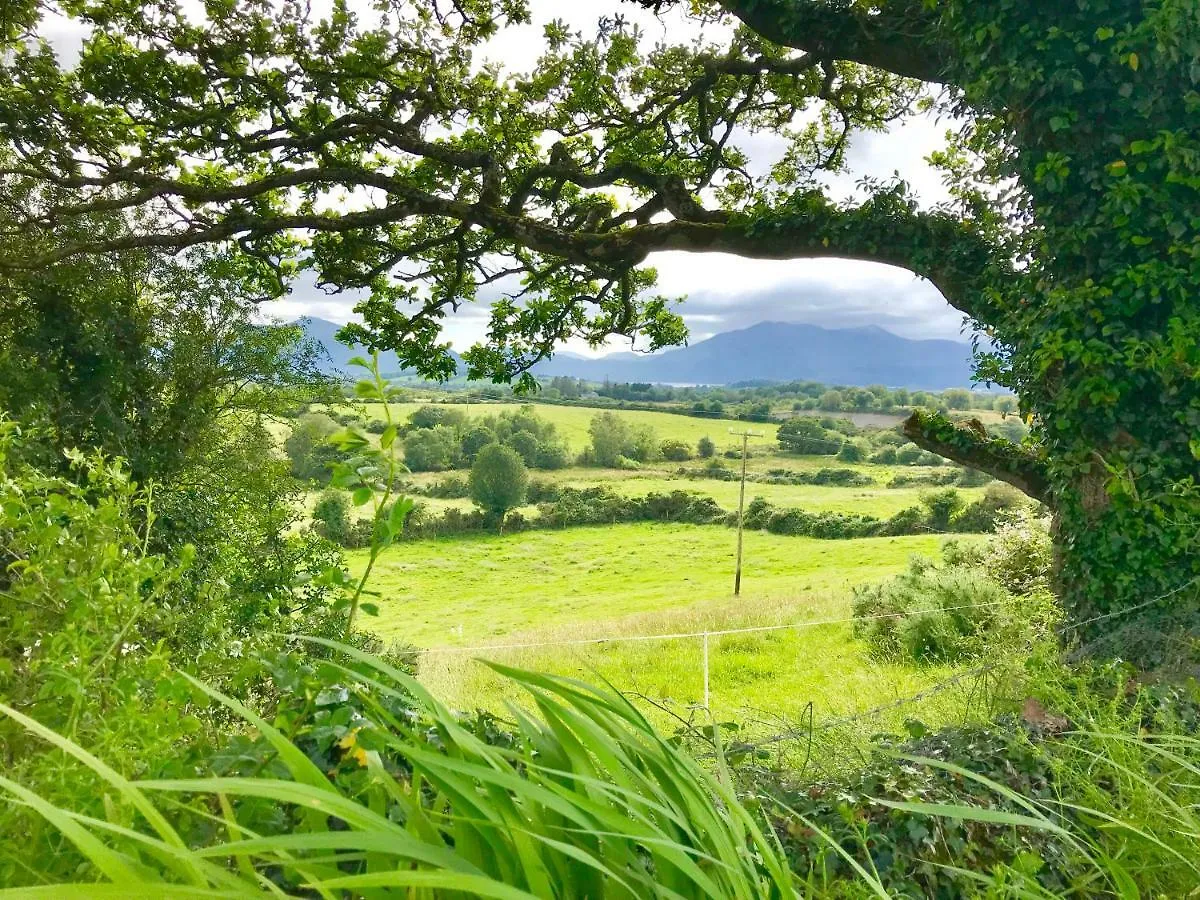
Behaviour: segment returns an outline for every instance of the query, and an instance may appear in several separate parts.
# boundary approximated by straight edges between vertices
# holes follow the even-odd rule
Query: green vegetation
[[[734,536],[725,529],[693,526],[636,524],[562,531],[536,531],[503,537],[471,535],[403,544],[380,560],[373,583],[381,596],[379,617],[372,622],[372,629],[389,638],[427,646],[492,642],[494,638],[571,623],[601,621],[630,613],[681,606],[729,596],[732,588]],[[932,554],[943,538],[935,536],[829,541],[751,533],[746,535],[746,558],[754,563],[745,580],[745,597],[782,599],[806,591],[826,591],[900,571],[912,553]],[[361,571],[366,560],[361,552],[347,555],[352,571]]]
[[[368,15],[343,3],[14,0],[0,15],[0,883],[12,897],[595,898],[1188,897],[1200,880],[1199,495],[1200,291],[1200,21],[1195,0],[1069,4],[800,0],[617,0],[595,30],[546,23],[539,57],[491,65],[486,55],[532,19],[524,0],[384,0]],[[535,365],[570,339],[599,348],[615,335],[652,351],[685,341],[683,318],[646,263],[661,251],[858,260],[903,267],[936,287],[979,337],[978,377],[1014,395],[806,383],[721,389],[551,382],[540,406],[455,403],[532,389]],[[846,170],[851,136],[883,131],[919,110],[961,123],[929,161],[946,175],[947,203],[920,202],[903,179],[860,178],[846,199],[821,187]],[[323,378],[298,329],[265,323],[256,304],[285,294],[300,273],[361,298],[343,335],[371,349],[352,385]],[[631,473],[725,491],[738,459],[757,490],[837,491],[845,513],[751,500],[744,512],[744,595],[731,595],[731,513],[702,492],[630,493]],[[499,384],[406,405],[420,384],[454,372],[445,319],[495,289],[484,340],[462,352],[470,376]],[[641,29],[619,3],[709,23],[704,41],[673,44],[678,27]],[[854,491],[912,499],[886,519],[865,514]],[[750,420],[766,434],[748,460],[726,429]],[[378,367],[392,350],[414,391],[395,385]],[[444,505],[439,516],[406,495],[411,486]],[[479,655],[535,666],[549,675],[479,661]]]
[[[484,512],[498,521],[502,531],[506,513],[524,502],[528,483],[528,473],[520,455],[512,449],[499,444],[491,444],[480,451],[470,472],[469,489],[470,497]]]

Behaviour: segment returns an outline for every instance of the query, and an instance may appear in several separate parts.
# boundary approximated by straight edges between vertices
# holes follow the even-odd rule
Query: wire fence
[[[724,637],[810,629],[927,614],[973,610],[1010,605],[1010,599],[980,604],[930,607],[914,611],[815,619],[780,624],[646,634],[615,634],[607,636],[541,641],[524,641],[426,649],[419,654],[428,658],[470,656],[531,650],[698,640],[701,646],[702,713],[711,714],[711,640]],[[835,735],[865,723],[876,722],[900,710],[912,708],[960,687],[966,691],[962,712],[966,717],[977,699],[988,710],[999,690],[1003,674],[1022,661],[1011,654],[965,669],[918,691],[860,711],[814,723],[815,703],[807,703],[805,721],[787,723],[762,738],[740,744],[743,750],[757,751],[791,741],[813,743],[820,735]],[[1200,584],[1199,575],[1172,590],[1131,607],[1100,614],[1056,630],[1060,639],[1067,643],[1075,633],[1098,623],[1124,618],[1160,604]],[[1136,622],[1098,636],[1068,651],[1066,658],[1072,661],[1085,657],[1100,647],[1126,635]],[[685,732],[693,721],[668,710],[664,702],[639,691],[625,691],[676,717]]]

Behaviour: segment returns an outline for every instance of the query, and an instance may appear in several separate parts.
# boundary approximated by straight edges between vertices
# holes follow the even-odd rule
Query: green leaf
[[[1115,35],[1115,31],[1112,27],[1103,26],[1096,29],[1095,36],[1098,40],[1103,41],[1111,39]]]
[[[379,616],[379,608],[377,604],[367,602],[369,603],[361,603],[359,606],[360,611],[366,615],[373,616]]]
[[[392,532],[399,533],[402,531],[404,523],[409,513],[414,509],[415,505],[414,501],[406,497],[401,497],[394,502],[389,513],[388,525]]]
[[[375,382],[367,380],[361,380],[355,383],[354,391],[355,395],[360,398],[382,400],[383,398],[378,386]]]
[[[393,444],[397,435],[397,429],[395,425],[388,425],[380,436],[380,444],[383,449],[389,449]]]
[[[362,356],[355,356],[350,359],[347,364],[350,366],[354,366],[370,370],[372,367],[370,362]]]
[[[371,499],[373,492],[370,487],[363,486],[356,489],[352,495],[352,501],[355,506],[361,506],[365,504]]]

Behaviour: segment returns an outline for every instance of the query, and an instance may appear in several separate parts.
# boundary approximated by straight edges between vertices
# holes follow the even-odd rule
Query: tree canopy
[[[82,253],[232,243],[279,286],[301,266],[332,287],[370,289],[352,336],[433,377],[450,371],[438,324],[485,285],[517,285],[493,305],[489,339],[465,355],[474,376],[516,378],[564,338],[643,333],[654,348],[683,340],[683,324],[643,263],[656,251],[728,252],[765,260],[833,256],[902,266],[934,283],[999,349],[982,355],[980,375],[1017,392],[1036,439],[1024,448],[978,435],[935,415],[914,415],[906,431],[920,445],[1009,481],[1051,505],[1059,519],[1061,578],[1069,604],[1084,618],[1133,605],[1198,577],[1200,404],[1200,21],[1194,0],[1085,0],[1072,4],[809,0],[635,0],[643,6],[715,18],[729,25],[694,43],[647,45],[614,0],[612,16],[587,35],[547,26],[544,55],[525,74],[483,63],[490,37],[529,18],[522,0],[389,1],[358,14],[341,1],[319,20],[305,4],[226,0],[193,14],[171,2],[60,1],[18,5],[6,20],[9,50],[0,64],[0,121],[12,145],[0,172],[6,197],[24,197],[0,241],[26,240],[22,258],[3,253],[6,267],[47,265]],[[952,203],[923,207],[902,180],[864,183],[853,201],[828,197],[821,178],[845,167],[847,146],[857,131],[882,128],[921,105],[955,115],[956,130],[936,160],[950,179]],[[63,66],[36,36],[38,19],[58,11],[90,26],[77,66]],[[50,232],[99,211],[125,213],[125,230],[51,240]],[[758,132],[782,137],[784,149],[765,171],[752,165],[746,142]]]

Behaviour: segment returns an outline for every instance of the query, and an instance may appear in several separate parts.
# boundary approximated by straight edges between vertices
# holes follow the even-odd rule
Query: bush
[[[336,489],[328,489],[320,494],[314,506],[312,517],[315,530],[323,537],[340,545],[346,546],[352,526],[350,513],[352,509],[349,495],[345,491]]]
[[[948,531],[951,526],[951,522],[966,505],[965,501],[956,489],[950,488],[944,490],[928,493],[921,496],[921,502],[928,512],[928,524],[931,529],[937,531]]]
[[[592,458],[597,466],[608,468],[617,468],[630,440],[629,430],[624,421],[613,412],[601,412],[593,418],[589,427],[592,446]]]
[[[897,448],[890,446],[886,446],[870,456],[869,461],[876,464],[892,465],[898,463],[897,454]]]
[[[368,433],[377,434],[381,434],[387,429],[387,422],[382,419],[370,419],[364,427]]]
[[[513,449],[497,444],[492,444],[480,451],[470,473],[469,484],[471,500],[488,515],[498,521],[501,531],[508,511],[524,502],[528,483],[528,472],[520,456]]]
[[[905,443],[896,450],[895,462],[901,465],[918,465],[924,451],[914,443]]]
[[[451,429],[458,429],[464,426],[466,422],[466,415],[464,411],[448,405],[427,405],[421,407],[410,415],[409,420],[414,429],[423,430],[433,429],[439,426],[444,426]]]
[[[887,659],[903,659],[923,663],[952,663],[980,654],[1006,617],[1002,604],[1012,599],[1004,587],[978,570],[959,568],[940,570],[917,565],[906,573],[879,584],[858,586],[854,589],[853,610],[855,635],[866,641],[877,656]]]
[[[1014,593],[1032,593],[1048,590],[1053,563],[1052,543],[1046,521],[1041,519],[1031,504],[1022,504],[1003,513],[999,518],[999,524],[993,537],[989,540],[988,551],[983,564],[988,575]]]
[[[692,458],[692,454],[690,446],[685,442],[673,439],[669,439],[662,442],[660,446],[660,451],[661,455],[665,460],[677,462],[687,461]]]
[[[505,446],[509,447],[519,455],[526,467],[535,467],[540,447],[537,437],[529,431],[515,431],[504,442]]]
[[[469,497],[469,484],[467,479],[458,475],[450,475],[428,485],[424,490],[425,496],[444,499],[457,499]]]
[[[968,532],[992,532],[1005,513],[1027,504],[1029,500],[1025,495],[1014,487],[1002,482],[994,482],[986,488],[983,497],[967,506],[953,521],[954,530]]]
[[[327,439],[338,430],[338,423],[328,415],[321,413],[307,413],[296,420],[289,435],[284,442],[284,449],[290,461],[293,474],[299,479],[327,482],[331,474],[331,466],[343,456]]]
[[[544,439],[539,445],[536,457],[536,467],[545,470],[555,470],[567,467],[570,461],[569,452],[565,442],[555,439]]]
[[[700,438],[697,444],[697,455],[702,459],[709,459],[713,457],[715,453],[715,444],[709,437],[705,436]]]
[[[498,442],[495,431],[486,426],[478,425],[471,429],[463,436],[461,444],[462,454],[466,460],[473,463],[479,451],[489,444]]]
[[[453,432],[448,428],[440,426],[433,428],[422,428],[412,431],[404,440],[404,457],[406,465],[412,472],[441,471],[452,467],[459,445]]]
[[[805,455],[834,455],[840,450],[842,443],[842,436],[831,433],[814,418],[807,416],[794,416],[780,425],[776,436],[782,450]]]
[[[852,463],[860,463],[866,460],[868,452],[867,446],[862,441],[846,441],[837,453],[837,457],[840,461]]]

